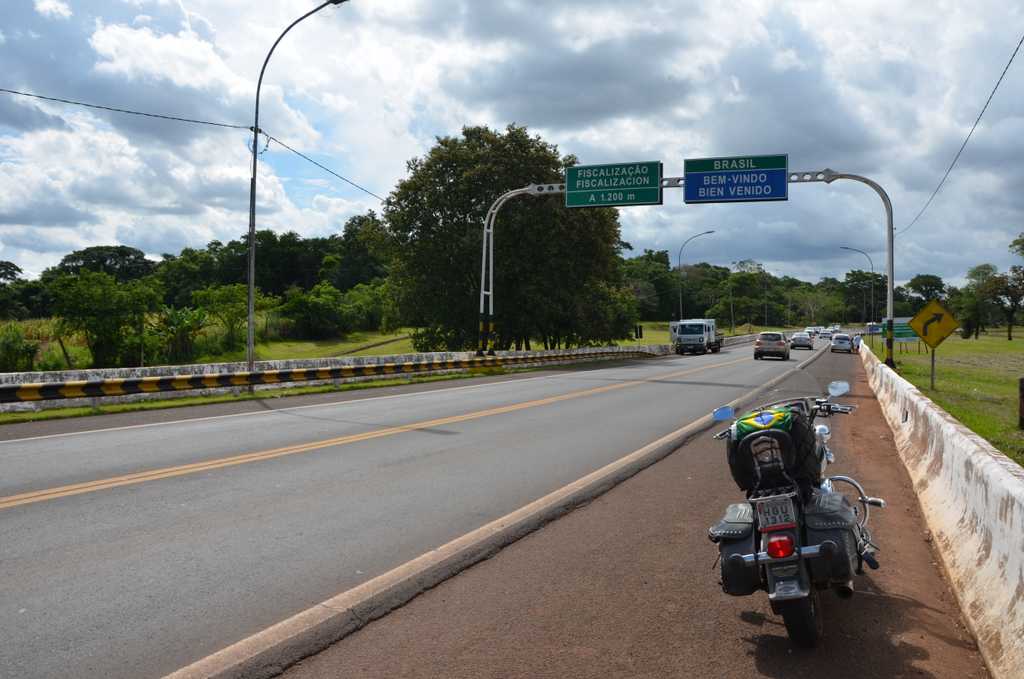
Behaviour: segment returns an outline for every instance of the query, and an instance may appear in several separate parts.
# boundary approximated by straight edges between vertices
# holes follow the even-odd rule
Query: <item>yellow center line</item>
[[[0,510],[28,504],[119,487],[127,485],[175,477],[260,461],[399,434],[498,415],[603,393],[664,379],[683,376],[710,369],[728,366],[750,360],[740,359],[666,374],[655,377],[592,388],[539,399],[469,413],[374,430],[373,431],[238,455],[200,462],[145,471],[130,474],[23,493],[0,498]]]

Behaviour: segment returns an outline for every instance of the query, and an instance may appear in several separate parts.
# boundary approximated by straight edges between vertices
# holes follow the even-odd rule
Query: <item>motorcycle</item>
[[[815,420],[851,413],[856,407],[830,401],[850,391],[847,382],[832,382],[828,387],[829,397],[790,398],[766,404],[738,417],[733,408],[725,405],[711,413],[715,421],[734,420],[729,428],[715,435],[716,440],[726,440],[728,462],[735,482],[746,494],[746,502],[729,505],[722,519],[708,530],[709,539],[718,545],[722,589],[727,595],[744,596],[766,590],[773,613],[781,615],[792,643],[806,647],[816,646],[822,632],[820,591],[831,589],[843,600],[854,595],[853,575],[864,575],[863,565],[878,569],[877,548],[868,527],[871,507],[885,508],[885,500],[868,496],[860,483],[848,476],[824,476],[828,465],[836,460],[829,447],[830,427]]]

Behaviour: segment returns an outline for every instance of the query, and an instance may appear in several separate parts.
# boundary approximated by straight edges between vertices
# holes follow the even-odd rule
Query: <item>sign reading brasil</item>
[[[744,156],[724,158],[690,159],[684,161],[684,199],[686,203],[708,203],[788,200],[788,154],[763,156]]]
[[[565,169],[565,206],[570,208],[575,207],[597,207],[641,205],[662,205],[662,163],[658,161],[598,165],[576,166]]]

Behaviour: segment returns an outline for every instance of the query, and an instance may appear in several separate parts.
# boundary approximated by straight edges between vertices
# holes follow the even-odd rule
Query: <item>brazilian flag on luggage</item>
[[[740,417],[736,422],[736,441],[741,440],[747,435],[754,432],[775,429],[790,432],[794,417],[790,408],[784,406],[749,412]]]

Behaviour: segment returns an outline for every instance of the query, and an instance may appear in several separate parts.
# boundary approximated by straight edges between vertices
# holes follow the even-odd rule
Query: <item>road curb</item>
[[[165,679],[264,679],[279,675],[288,667],[324,649],[471,566],[496,554],[502,549],[552,521],[591,501],[637,473],[663,459],[715,424],[707,415],[531,503],[352,589],[348,590],[177,671]],[[820,350],[805,361],[730,403],[735,408],[750,402],[819,358],[824,352]]]

